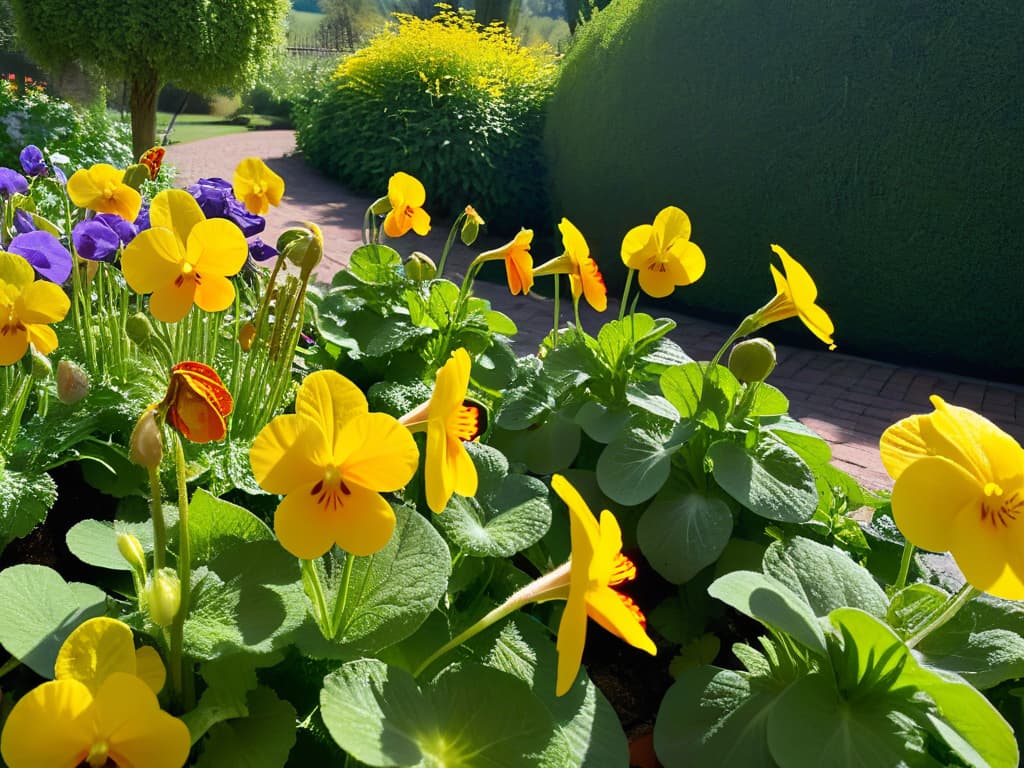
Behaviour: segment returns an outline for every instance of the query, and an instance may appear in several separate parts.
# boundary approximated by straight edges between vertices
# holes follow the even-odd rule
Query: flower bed
[[[810,275],[784,247],[772,244],[775,295],[744,319],[710,362],[693,361],[670,337],[674,322],[636,311],[633,288],[660,299],[700,279],[708,264],[684,212],[672,205],[624,234],[621,255],[628,272],[621,313],[591,334],[580,325],[579,302],[604,312],[607,289],[581,231],[562,218],[560,253],[535,266],[530,229],[473,260],[461,285],[443,278],[454,237],[472,246],[484,218],[469,206],[458,216],[439,258],[403,255],[381,241],[423,235],[432,227],[428,192],[416,178],[398,171],[365,215],[364,243],[329,286],[311,281],[324,247],[315,222],[288,229],[273,248],[258,239],[267,210],[281,201],[285,182],[255,158],[242,162],[231,180],[205,179],[186,190],[155,190],[160,150],[124,170],[100,164],[57,177],[50,156],[33,147],[21,152],[21,170],[0,169],[0,544],[7,546],[0,577],[1,754],[8,765],[267,765],[622,766],[646,729],[661,765],[1017,765],[1011,690],[1024,669],[1019,600],[1024,594],[1016,520],[1024,509],[1024,450],[975,412],[932,398],[936,410],[895,423],[882,438],[882,459],[896,482],[891,499],[868,492],[831,464],[828,444],[789,415],[786,396],[767,382],[775,363],[773,346],[754,333],[793,316],[829,346],[835,331]],[[535,355],[514,354],[515,321],[472,293],[480,271],[501,268],[514,295],[554,279],[556,311],[566,283],[575,321],[554,326]],[[914,551],[951,551],[968,584],[944,591]],[[66,483],[73,462],[96,492],[38,529]],[[35,564],[25,538],[63,538],[70,555]],[[876,519],[863,529],[847,513],[873,506]]]

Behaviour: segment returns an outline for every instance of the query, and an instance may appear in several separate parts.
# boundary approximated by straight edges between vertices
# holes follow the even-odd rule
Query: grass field
[[[288,42],[290,45],[294,41],[307,39],[316,32],[325,14],[303,11],[296,11],[292,10],[289,15],[288,26]]]
[[[248,125],[238,124],[224,118],[206,115],[182,114],[176,120],[168,143],[182,143],[247,131],[278,127],[284,127],[282,122],[277,118],[255,115],[250,116]],[[170,112],[157,112],[157,138],[162,142],[164,133],[172,116]]]

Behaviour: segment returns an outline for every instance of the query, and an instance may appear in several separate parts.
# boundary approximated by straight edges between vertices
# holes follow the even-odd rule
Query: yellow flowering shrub
[[[500,22],[483,27],[474,22],[472,13],[443,6],[432,20],[401,14],[363,49],[344,60],[324,89],[296,109],[299,146],[311,162],[359,192],[376,193],[381,180],[401,169],[422,180],[431,191],[431,210],[442,215],[462,208],[468,199],[494,227],[516,231],[537,221],[545,213],[545,174],[541,144],[542,110],[552,88],[555,72],[553,52],[548,48],[524,48]]]

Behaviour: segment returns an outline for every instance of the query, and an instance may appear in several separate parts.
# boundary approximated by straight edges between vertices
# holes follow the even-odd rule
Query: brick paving
[[[834,463],[858,479],[868,489],[890,489],[892,484],[878,456],[878,440],[886,426],[907,415],[931,411],[927,397],[934,392],[954,403],[977,410],[1024,443],[1024,387],[941,372],[889,364],[820,349],[801,349],[777,345],[779,363],[770,381],[790,398],[790,413],[824,437],[832,446]],[[353,193],[306,165],[297,153],[292,131],[255,131],[169,147],[166,161],[178,169],[177,185],[184,186],[202,176],[219,176],[230,179],[236,164],[245,157],[259,156],[287,181],[283,204],[270,212],[265,240],[274,243],[279,232],[295,221],[313,221],[321,227],[325,238],[325,258],[317,273],[325,281],[347,264],[350,253],[360,244],[360,225],[370,199]],[[520,329],[516,345],[526,353],[550,330],[553,318],[552,302],[537,296],[512,297],[503,285],[478,281],[474,292],[491,301],[493,306],[514,318]],[[732,331],[731,327],[666,311],[679,324],[670,336],[696,359],[709,359]],[[450,223],[436,220],[429,236],[396,244],[399,251],[420,250],[436,258],[441,254]],[[471,259],[480,251],[500,243],[484,239],[472,251],[457,243],[449,258],[446,276],[458,281]],[[584,328],[597,328],[600,317],[586,310],[582,311]],[[618,303],[610,297],[606,316],[617,316]],[[562,322],[568,320],[572,310],[567,306]]]

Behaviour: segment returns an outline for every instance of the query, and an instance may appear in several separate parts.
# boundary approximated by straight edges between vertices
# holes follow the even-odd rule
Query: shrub
[[[552,87],[555,68],[550,48],[524,49],[500,23],[480,28],[469,13],[444,8],[430,21],[402,14],[362,50],[344,60],[321,92],[295,110],[299,146],[311,162],[359,192],[382,194],[390,174],[401,169],[421,179],[429,190],[428,211],[443,215],[470,200],[495,231],[514,230],[522,226],[537,226],[546,220],[545,172],[541,144],[543,110]]]
[[[1019,187],[1024,157],[1019,41],[1024,34],[1024,16],[1011,0],[954,5],[870,0],[861,3],[771,2],[752,0],[718,3],[671,0],[618,0],[585,25],[565,59],[545,130],[556,203],[585,233],[605,266],[618,262],[622,235],[637,221],[648,221],[668,200],[686,210],[693,222],[693,238],[708,255],[708,271],[701,283],[684,293],[688,306],[737,314],[763,300],[772,287],[767,274],[770,242],[782,244],[819,279],[822,304],[833,314],[839,350],[1011,378],[1024,374],[1019,322],[1006,320],[1019,305],[1020,244],[1024,239]]]
[[[66,171],[101,162],[123,167],[132,160],[131,137],[130,126],[114,117],[105,107],[105,97],[101,96],[92,106],[84,110],[77,109],[67,102],[32,87],[20,94],[6,84],[0,84],[0,166],[20,169],[19,153],[27,143],[62,153],[70,159]]]
[[[321,89],[338,65],[336,57],[303,57],[281,56],[259,80],[256,85],[243,99],[243,108],[252,113],[280,117],[290,117],[296,102],[310,99],[316,90]]]

